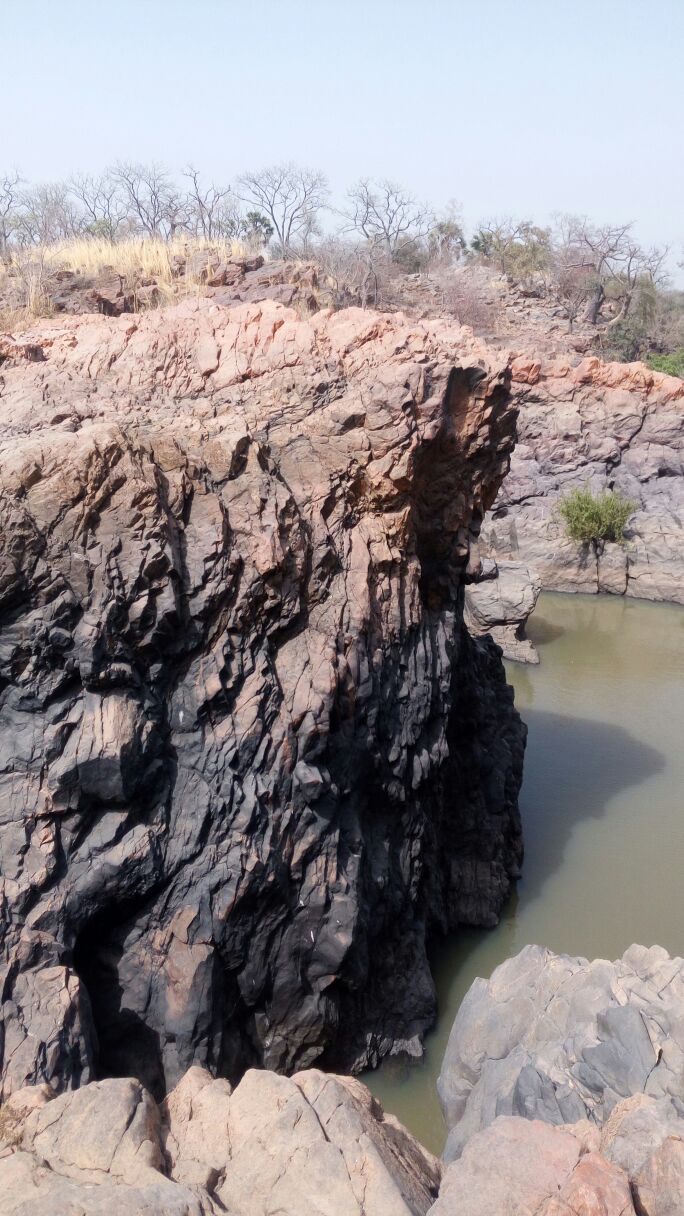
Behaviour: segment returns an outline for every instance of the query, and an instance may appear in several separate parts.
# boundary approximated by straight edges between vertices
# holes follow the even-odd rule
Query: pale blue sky
[[[190,160],[219,181],[274,161],[290,159],[325,170],[337,195],[359,175],[392,176],[438,206],[458,199],[468,225],[485,216],[508,212],[546,222],[555,211],[587,213],[599,220],[634,219],[643,241],[672,244],[675,258],[683,256],[684,0],[386,0],[61,0],[2,0],[0,94],[0,167],[18,166],[32,181],[97,169],[118,158],[162,160],[178,170]]]

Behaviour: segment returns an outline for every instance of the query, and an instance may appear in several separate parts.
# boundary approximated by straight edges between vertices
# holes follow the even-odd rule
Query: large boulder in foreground
[[[424,1216],[438,1192],[442,1168],[395,1119],[388,1118],[361,1083],[309,1070],[289,1080],[268,1072],[249,1070],[234,1093],[226,1080],[213,1080],[207,1070],[194,1066],[159,1108],[141,1085],[133,1079],[110,1079],[55,1097],[46,1086],[17,1090],[0,1110],[0,1216],[141,1216],[214,1216],[227,1212],[232,1216],[374,1216]]]
[[[1,346],[0,443],[0,981],[2,988],[0,1071],[5,1092],[42,1080],[61,1090],[103,1075],[135,1076],[159,1099],[194,1061],[234,1081],[252,1064],[288,1073],[322,1059],[328,1067],[356,1069],[393,1050],[420,1051],[420,1037],[435,1017],[435,996],[425,948],[430,930],[495,922],[522,858],[517,800],[525,737],[494,646],[470,638],[463,623],[463,595],[471,543],[508,467],[516,430],[505,362],[492,363],[470,333],[447,321],[416,323],[353,309],[306,319],[273,301],[227,309],[204,299],[141,315],[69,317],[46,322]]]
[[[519,438],[509,474],[483,528],[483,551],[493,558],[524,563],[534,570],[547,590],[601,592],[684,603],[684,380],[654,372],[643,364],[604,363],[592,356],[574,365],[567,359],[549,359],[520,354],[512,363],[513,387],[520,405]],[[573,488],[586,486],[596,493],[615,488],[636,504],[627,528],[625,545],[583,546],[567,538],[558,510],[558,499]]]
[[[517,1118],[500,1117],[489,1127],[472,1138],[460,1159],[447,1167],[438,1199],[430,1210],[430,1216],[635,1216],[628,1174],[600,1154],[584,1127],[562,1128]]]
[[[437,1201],[430,1210],[430,1216],[634,1216],[677,1216],[684,1211],[684,1122],[673,1101],[640,1094],[618,1103],[602,1128],[584,1119],[574,1124],[556,1125],[517,1116],[500,1115],[469,1139],[461,1155],[446,1166]]]
[[[457,1157],[470,1136],[504,1113],[559,1124],[585,1119],[602,1126],[620,1100],[640,1094],[684,1104],[684,962],[657,946],[650,949],[634,945],[616,962],[568,957],[531,945],[497,968],[490,979],[474,981],[454,1021],[437,1086],[450,1131],[446,1158]]]
[[[489,981],[477,979],[467,994],[452,1029],[438,1084],[449,1132],[445,1155],[448,1165],[433,1216],[565,1216],[566,1212],[594,1216],[671,1216],[684,1210],[684,962],[657,946],[650,949],[633,945],[617,963],[561,956],[532,945],[496,969]]]

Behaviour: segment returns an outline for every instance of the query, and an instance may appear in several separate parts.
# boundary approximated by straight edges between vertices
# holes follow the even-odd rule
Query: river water
[[[463,930],[431,951],[440,1009],[437,1029],[427,1038],[425,1059],[418,1064],[389,1059],[378,1071],[363,1078],[375,1094],[432,1152],[441,1153],[446,1133],[436,1092],[436,1080],[453,1020],[463,996],[476,976],[488,977],[499,963],[531,942],[584,957],[618,958],[632,942],[662,945],[672,953],[684,954],[684,608],[619,598],[544,593],[527,628],[541,655],[540,667],[506,664],[518,707],[529,729],[521,803],[525,848],[524,874],[496,930]]]

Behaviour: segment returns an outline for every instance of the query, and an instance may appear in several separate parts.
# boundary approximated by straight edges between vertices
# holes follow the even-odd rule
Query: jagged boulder
[[[465,597],[465,621],[471,635],[479,637],[489,634],[502,650],[504,658],[534,664],[540,661],[535,645],[526,637],[525,626],[535,607],[541,590],[541,581],[529,567],[515,562],[496,562],[485,558],[476,574],[466,586]]]
[[[387,1116],[361,1083],[313,1071],[301,1073],[290,1080],[265,1071],[250,1070],[233,1093],[225,1080],[214,1080],[206,1070],[193,1066],[159,1110],[150,1095],[133,1079],[109,1079],[54,1098],[45,1087],[17,1091],[0,1110],[0,1216],[104,1216],[114,1212],[127,1216],[213,1216],[223,1211],[237,1216],[345,1216],[424,1216],[436,1197],[441,1176],[441,1165],[395,1120]]]
[[[556,1216],[571,1210],[598,1216],[636,1212],[641,1216],[672,1216],[684,1209],[684,960],[670,957],[664,949],[633,946],[615,963],[562,956],[532,945],[496,969],[489,981],[475,980],[454,1022],[438,1085],[450,1132],[444,1156],[448,1164],[434,1216],[523,1216],[530,1211]]]
[[[684,1112],[684,1023],[680,1012],[684,1001],[684,960],[671,958],[663,948],[632,946],[618,962],[592,961],[555,954],[538,946],[529,946],[496,969],[489,981],[476,980],[466,996],[453,1026],[437,1086],[451,1132],[446,1156],[456,1157],[471,1135],[501,1114],[515,1114],[561,1125],[585,1118],[602,1126],[620,1100],[643,1092],[657,1098],[670,1097]]]
[[[551,1127],[541,1122],[503,1116],[469,1140],[460,1159],[447,1166],[438,1199],[430,1210],[430,1216],[592,1216],[635,1216],[628,1175],[593,1149],[587,1127]]]
[[[506,471],[516,431],[505,362],[492,364],[470,334],[447,322],[416,323],[353,309],[306,319],[274,302],[225,308],[203,299],[140,315],[72,317],[43,321],[3,360],[0,457],[0,888],[1,1072],[5,1095],[31,1082],[69,1089],[101,1075],[133,1075],[159,1100],[194,1061],[235,1082],[251,1064],[290,1072],[323,1058],[330,1067],[358,1068],[393,1050],[417,1051],[436,1008],[425,943],[430,930],[494,922],[521,864],[518,800],[524,737],[495,647],[470,638],[463,623],[463,595],[470,545]],[[27,343],[42,355],[38,362],[22,357]]]

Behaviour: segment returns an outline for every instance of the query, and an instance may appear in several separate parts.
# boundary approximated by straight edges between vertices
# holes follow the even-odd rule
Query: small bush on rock
[[[587,488],[581,489],[577,488],[559,500],[559,512],[565,524],[566,532],[571,539],[583,543],[606,541],[622,543],[627,522],[635,509],[635,504],[617,491],[606,491],[596,496]]]
[[[684,348],[681,348],[668,354],[657,354],[653,353],[648,355],[645,360],[647,364],[651,369],[665,374],[679,377],[684,379]]]

